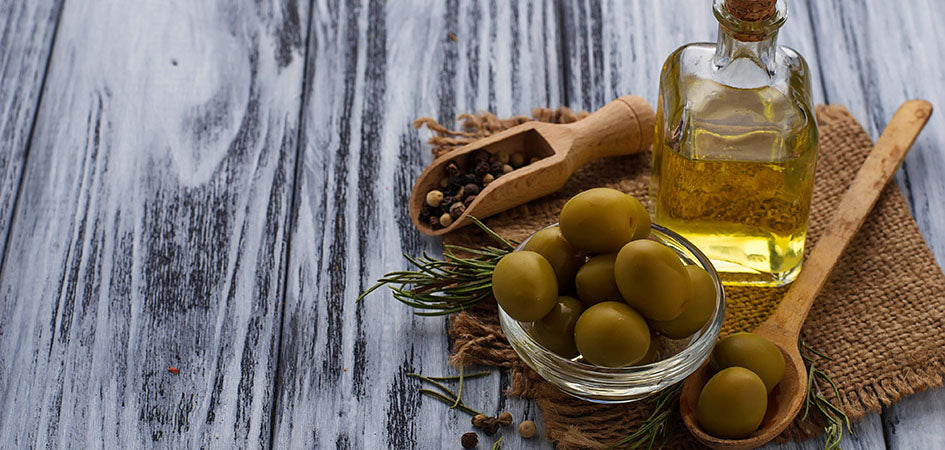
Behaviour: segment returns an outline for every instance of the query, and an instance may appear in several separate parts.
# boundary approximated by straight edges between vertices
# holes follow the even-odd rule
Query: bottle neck
[[[714,62],[718,70],[723,71],[735,62],[742,59],[749,61],[764,71],[768,77],[773,76],[776,64],[775,59],[777,48],[777,37],[778,33],[776,29],[762,35],[745,35],[731,30],[720,24],[718,34],[717,45]]]

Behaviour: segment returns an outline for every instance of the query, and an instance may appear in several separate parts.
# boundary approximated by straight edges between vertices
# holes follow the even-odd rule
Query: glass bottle
[[[781,286],[794,280],[800,271],[807,229],[818,141],[818,135],[811,95],[809,67],[795,50],[776,45],[778,30],[788,16],[784,0],[770,1],[770,14],[758,20],[744,20],[745,14],[736,16],[738,0],[714,0],[713,11],[719,23],[718,42],[688,44],[670,54],[661,72],[653,157],[653,173],[651,181],[651,206],[655,222],[672,229],[689,239],[713,261],[725,285]]]

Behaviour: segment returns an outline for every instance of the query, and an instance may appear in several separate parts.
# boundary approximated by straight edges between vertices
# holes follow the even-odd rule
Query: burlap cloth
[[[853,421],[898,401],[902,396],[942,385],[945,368],[945,316],[945,278],[925,243],[896,184],[890,183],[828,282],[809,315],[801,336],[808,344],[831,355],[835,360],[819,365],[839,384],[843,409]],[[453,364],[505,367],[512,376],[507,395],[535,399],[544,417],[546,436],[563,448],[600,448],[628,434],[649,412],[646,402],[618,405],[599,405],[572,398],[542,380],[521,361],[506,342],[497,320],[492,300],[478,308],[451,316],[449,330],[454,345]],[[816,243],[840,198],[871,148],[871,137],[843,106],[818,106],[821,145],[811,211],[808,249]],[[578,192],[597,186],[611,186],[645,200],[648,193],[649,153],[598,161],[581,168],[559,192],[490,218],[485,222],[503,236],[518,240],[555,221],[565,201]],[[755,327],[772,311],[785,289],[737,288],[726,288],[728,298],[723,334]],[[530,119],[524,116],[501,120],[490,114],[464,115],[462,129],[453,133],[429,119],[418,119],[416,126],[426,125],[435,132],[430,141],[436,155]],[[472,226],[447,235],[445,242],[469,245],[488,243],[488,238]],[[582,116],[563,108],[534,110],[533,119],[552,122],[571,122]],[[823,430],[810,420],[796,423],[782,437],[793,439],[815,436]],[[680,423],[673,437],[673,447],[695,445]]]

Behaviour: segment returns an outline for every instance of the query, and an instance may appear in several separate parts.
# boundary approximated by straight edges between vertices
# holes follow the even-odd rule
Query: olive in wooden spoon
[[[771,316],[753,331],[778,346],[784,355],[786,367],[784,376],[768,397],[767,411],[759,429],[745,439],[723,439],[709,435],[700,428],[696,415],[697,404],[702,388],[710,377],[710,370],[707,363],[687,378],[681,396],[680,412],[688,429],[702,443],[715,449],[749,449],[763,445],[777,436],[792,422],[802,406],[807,390],[807,372],[797,346],[800,330],[812,304],[838,261],[862,224],[884,188],[899,166],[932,112],[932,105],[923,100],[912,100],[903,104],[894,115],[860,169],[846,193],[842,197],[831,221],[808,258],[801,273]]]
[[[652,144],[655,124],[655,115],[649,104],[640,97],[628,95],[614,100],[584,119],[568,124],[556,124],[533,121],[524,123],[450,152],[433,161],[419,176],[413,187],[409,204],[409,213],[414,224],[421,232],[430,235],[442,235],[470,223],[468,217],[484,218],[549,194],[562,187],[574,171],[585,164],[601,157],[626,155],[650,148]],[[420,222],[419,215],[428,193],[437,188],[439,180],[444,177],[447,165],[453,160],[481,149],[493,154],[505,153],[509,154],[522,153],[538,160],[504,175],[489,183],[450,225],[434,230],[429,223]]]

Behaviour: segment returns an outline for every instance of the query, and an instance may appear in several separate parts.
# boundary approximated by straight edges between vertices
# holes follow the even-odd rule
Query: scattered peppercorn
[[[451,205],[449,210],[449,214],[454,220],[458,218],[465,212],[465,206],[461,202],[456,202]]]
[[[495,159],[503,164],[507,164],[509,162],[510,158],[510,154],[508,152],[500,151],[502,152],[498,152],[495,156]]]
[[[450,196],[444,196],[440,205],[441,209],[445,210],[443,211],[448,211],[449,206],[455,202],[456,200],[454,197]]]
[[[496,161],[491,164],[490,169],[490,173],[496,174],[497,175],[503,173],[503,167],[505,164],[501,163],[503,162]]]
[[[476,447],[478,443],[478,435],[474,432],[468,432],[463,434],[461,438],[461,443],[464,449],[470,449]]]
[[[493,417],[488,417],[483,423],[481,427],[484,433],[488,436],[493,436],[499,429],[500,425],[497,419]]]
[[[430,216],[428,220],[431,227],[435,229],[439,228],[440,224],[439,217],[435,216]]]
[[[442,204],[444,197],[443,193],[438,190],[433,190],[428,192],[426,196],[426,203],[430,206],[434,208],[438,207]]]
[[[478,151],[474,152],[472,158],[476,163],[489,160],[490,158],[490,153],[484,150],[476,150]]]
[[[475,200],[477,196],[475,195],[468,195],[464,201],[464,206],[466,206],[468,208],[471,203]]]
[[[512,423],[513,419],[512,415],[508,412],[502,412],[497,418],[498,421],[500,425],[505,426],[509,425]]]
[[[519,425],[518,429],[521,436],[526,439],[532,438],[536,434],[537,430],[537,426],[533,421],[529,420],[525,420]]]
[[[487,173],[482,177],[482,181],[483,185],[487,185],[493,181],[494,181],[494,176],[491,174]]]
[[[508,164],[504,164],[502,167],[501,171],[504,175],[505,174],[509,173],[514,170],[512,166]]]
[[[483,414],[478,414],[472,418],[472,425],[477,428],[481,428],[485,420],[489,417]]]
[[[446,169],[446,173],[450,176],[458,175],[460,172],[460,170],[458,166],[455,162],[451,162],[447,164]]]
[[[438,184],[441,188],[447,188],[449,185],[449,177],[444,177],[443,179],[442,177]]]

